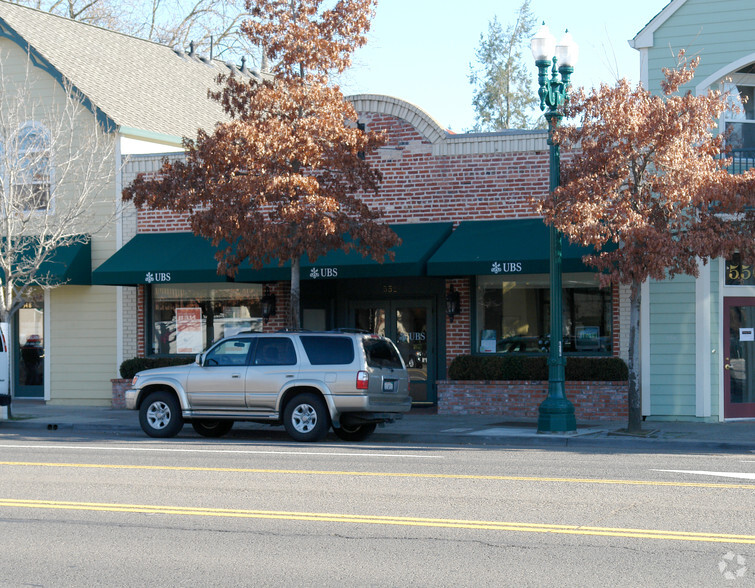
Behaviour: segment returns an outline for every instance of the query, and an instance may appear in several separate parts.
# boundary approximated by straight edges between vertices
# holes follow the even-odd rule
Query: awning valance
[[[92,272],[92,283],[104,285],[137,285],[141,284],[226,282],[233,281],[217,273],[217,262],[214,257],[216,250],[208,240],[188,232],[178,233],[146,233],[138,234]],[[270,263],[258,271],[246,263],[241,265],[234,281],[239,282],[262,282],[290,279],[290,267]]]
[[[346,253],[342,250],[334,250],[311,263],[304,255],[301,264],[301,279],[330,279],[384,277],[419,276],[425,275],[426,263],[430,257],[451,233],[453,224],[449,222],[439,222],[441,223],[393,224],[389,226],[401,240],[401,245],[393,248],[395,256],[392,262],[387,256],[381,264],[370,257],[365,257],[354,251]]]
[[[427,275],[443,276],[519,274],[540,274],[549,272],[550,246],[549,229],[541,219],[511,219],[488,221],[463,221],[427,262]],[[564,237],[562,252],[562,271],[567,272],[595,271],[582,263],[582,257],[593,252],[593,248],[570,244]]]

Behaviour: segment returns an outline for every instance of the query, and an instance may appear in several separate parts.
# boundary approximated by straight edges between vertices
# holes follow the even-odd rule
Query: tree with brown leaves
[[[231,119],[217,126],[212,135],[200,130],[196,141],[185,139],[186,162],[165,162],[158,178],[139,177],[124,193],[124,198],[138,205],[189,213],[192,230],[221,248],[218,252],[218,272],[232,276],[245,259],[258,268],[268,262],[291,263],[290,327],[299,327],[299,283],[300,257],[306,253],[311,261],[333,249],[354,250],[381,261],[399,239],[380,219],[380,213],[366,207],[359,194],[378,191],[380,175],[363,156],[381,145],[384,137],[358,129],[356,112],[337,87],[328,86],[328,73],[342,73],[349,64],[351,51],[364,44],[375,0],[338,0],[331,9],[323,9],[321,0],[258,0],[248,6],[253,17],[241,27],[253,43],[264,48],[272,67],[271,78],[261,82],[236,76],[221,80],[225,87],[210,95],[221,103]]]
[[[755,259],[755,175],[752,171],[739,175],[730,174],[726,169],[725,138],[715,133],[719,118],[726,107],[726,96],[714,89],[702,95],[679,92],[679,88],[693,79],[698,60],[687,61],[681,51],[676,68],[664,69],[663,96],[654,95],[640,86],[632,88],[626,80],[585,93],[581,90],[574,93],[564,115],[578,119],[577,125],[557,128],[554,140],[575,150],[565,162],[561,188],[535,204],[547,223],[553,224],[573,242],[595,247],[597,253],[584,260],[599,271],[602,285],[619,282],[631,286],[629,349],[629,431],[640,431],[642,418],[639,361],[640,286],[649,278],[660,280],[683,274],[697,277],[700,263],[739,252],[746,258]]]

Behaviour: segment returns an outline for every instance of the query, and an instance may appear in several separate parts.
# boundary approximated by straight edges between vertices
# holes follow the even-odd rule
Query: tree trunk
[[[291,277],[290,298],[289,321],[289,327],[293,329],[301,329],[300,312],[300,257],[294,257],[291,261]]]
[[[631,285],[630,306],[630,319],[628,359],[629,378],[628,395],[628,432],[636,433],[642,430],[642,415],[639,349],[640,325],[641,283],[634,281]]]

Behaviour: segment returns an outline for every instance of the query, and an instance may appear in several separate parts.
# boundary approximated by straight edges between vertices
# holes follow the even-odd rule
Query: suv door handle
[[[230,376],[235,379],[236,379],[240,378],[240,374],[239,373],[235,373]]]

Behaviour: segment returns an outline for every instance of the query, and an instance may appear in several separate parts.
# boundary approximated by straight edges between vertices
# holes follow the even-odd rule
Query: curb
[[[605,430],[601,430],[575,435],[543,434],[532,433],[524,434],[490,435],[465,433],[461,434],[422,431],[414,433],[383,431],[378,430],[366,443],[377,442],[434,446],[527,447],[540,447],[599,450],[626,451],[681,452],[685,451],[704,452],[755,452],[755,442],[737,442],[700,439],[670,439],[637,437],[625,435],[614,435]],[[138,424],[132,425],[102,422],[71,423],[48,420],[31,419],[15,421],[0,421],[0,434],[13,431],[78,432],[124,435],[145,436]],[[276,432],[285,437],[283,430],[275,427],[264,427],[253,431]]]

